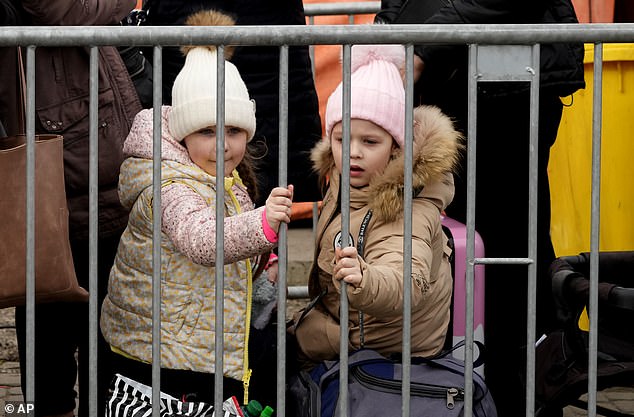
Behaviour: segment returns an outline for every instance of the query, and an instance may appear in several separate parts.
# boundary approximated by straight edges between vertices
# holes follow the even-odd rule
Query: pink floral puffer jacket
[[[214,373],[215,273],[216,257],[215,232],[216,179],[197,167],[190,159],[186,149],[169,134],[167,118],[170,108],[162,108],[161,246],[161,362],[163,367]],[[119,191],[122,204],[131,210],[128,225],[122,237],[109,281],[108,294],[102,307],[101,330],[113,349],[138,360],[149,362],[151,358],[152,246],[152,110],[143,110],[137,115],[124,147],[127,158],[121,168]],[[224,261],[224,359],[225,375],[240,380],[248,368],[245,346],[248,337],[249,319],[246,310],[251,297],[251,258],[272,249],[274,244],[267,239],[262,228],[262,208],[255,209],[235,170],[231,178],[225,178]]]

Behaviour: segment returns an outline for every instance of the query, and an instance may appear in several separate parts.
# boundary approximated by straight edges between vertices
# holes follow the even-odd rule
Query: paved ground
[[[20,377],[17,350],[13,317],[13,309],[0,309],[0,415],[4,415],[4,401],[22,401],[22,394],[20,388]]]

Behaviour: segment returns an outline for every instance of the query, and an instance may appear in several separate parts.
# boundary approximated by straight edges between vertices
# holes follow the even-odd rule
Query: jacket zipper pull
[[[449,410],[454,409],[455,404],[454,399],[458,394],[458,390],[455,388],[449,388],[447,390],[446,405]]]

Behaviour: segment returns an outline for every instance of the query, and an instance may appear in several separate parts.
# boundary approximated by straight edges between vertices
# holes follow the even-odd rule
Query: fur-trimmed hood
[[[460,161],[463,148],[463,137],[454,127],[451,119],[434,106],[421,106],[414,109],[414,119],[413,134],[414,138],[413,161],[413,191],[415,196],[426,198],[434,202],[443,211],[453,199],[454,191],[452,175]],[[397,157],[389,162],[383,174],[372,179],[368,187],[369,205],[379,219],[390,222],[396,219],[403,213],[404,173],[404,155],[402,151]],[[314,168],[321,178],[330,177],[331,181],[338,184],[340,175],[335,166],[329,138],[325,138],[314,148],[311,155]]]

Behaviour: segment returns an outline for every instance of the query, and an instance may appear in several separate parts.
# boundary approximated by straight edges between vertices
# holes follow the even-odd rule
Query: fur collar
[[[453,122],[436,107],[432,106],[421,106],[414,109],[414,121],[413,134],[414,138],[413,159],[413,188],[415,197],[420,195],[424,187],[437,183],[445,183],[447,175],[453,173],[459,164],[462,151],[464,147],[462,135],[454,129]],[[399,217],[403,210],[404,176],[404,156],[402,151],[397,157],[390,161],[383,174],[372,179],[368,189],[370,205],[378,218],[387,221],[393,221]],[[329,140],[325,138],[313,150],[311,156],[314,168],[322,179],[330,175],[339,175],[336,170]],[[450,200],[453,195],[453,183],[447,192]]]

